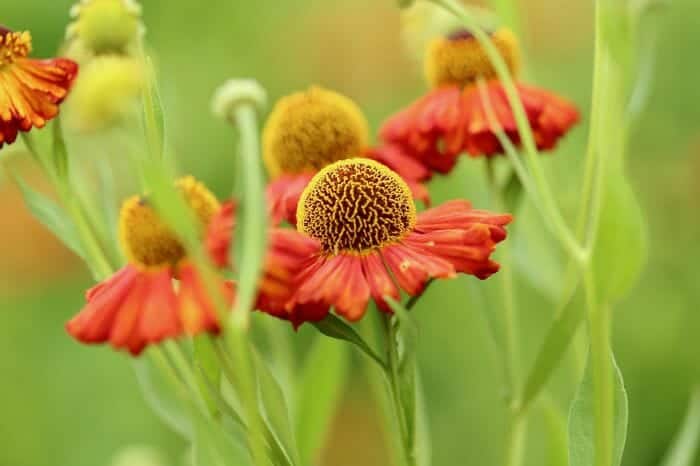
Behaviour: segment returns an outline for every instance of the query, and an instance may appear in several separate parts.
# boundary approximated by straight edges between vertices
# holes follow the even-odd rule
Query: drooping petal
[[[292,314],[299,305],[333,306],[338,314],[353,322],[362,318],[370,298],[370,287],[363,272],[362,259],[359,255],[341,255],[329,257],[320,256],[315,259],[314,263],[309,265],[298,280],[299,287],[286,305]]]
[[[373,148],[370,148],[365,151],[366,156],[381,163],[400,175],[408,185],[411,190],[414,199],[421,201],[428,207],[431,203],[430,194],[427,187],[423,182],[429,180],[432,176],[432,172],[423,164],[403,151],[400,146],[393,144],[387,144]]]
[[[78,65],[71,60],[59,58],[48,60],[37,60],[25,58],[20,58],[11,63],[0,66],[0,148],[6,143],[10,144],[15,141],[19,131],[28,131],[33,127],[41,128],[59,113],[59,105],[66,97],[78,72]]]
[[[579,113],[575,106],[565,99],[545,90],[517,83],[517,90],[533,133],[538,150],[544,151],[553,149],[561,138],[579,121]],[[468,137],[464,149],[472,156],[490,156],[502,154],[504,150],[497,138],[488,118],[485,100],[477,86],[471,86],[464,90],[464,104],[468,117]],[[518,147],[521,143],[515,117],[502,84],[495,80],[486,84],[488,101],[500,126],[512,142]]]
[[[237,206],[235,202],[230,201],[223,204],[218,212],[212,218],[208,226],[205,241],[206,247],[212,261],[219,267],[224,267],[229,265],[229,252],[233,239],[233,232],[235,227]]]
[[[303,191],[313,177],[314,173],[305,173],[294,175],[284,175],[276,179],[269,183],[266,189],[266,194],[269,214],[273,225],[279,225],[284,219],[292,225],[296,225],[296,215],[297,205]]]
[[[362,262],[363,272],[370,288],[370,292],[372,297],[380,309],[386,312],[391,312],[391,309],[386,302],[386,297],[390,297],[397,301],[400,299],[399,291],[393,281],[379,253],[372,253],[362,257]]]
[[[86,295],[87,303],[81,312],[67,323],[66,330],[78,341],[89,344],[110,343],[115,349],[125,349],[135,356],[139,355],[147,346],[169,338],[175,338],[183,332],[177,313],[177,303],[172,283],[172,275],[168,269],[149,271],[142,271],[130,265],[122,269],[109,279],[88,291]]]
[[[427,282],[433,278],[454,278],[457,274],[451,263],[433,254],[429,254],[422,250],[410,247],[405,241],[385,248],[382,253],[391,272],[403,290],[412,296],[420,295],[425,288]]]
[[[192,264],[186,263],[180,267],[180,287],[177,295],[179,315],[186,333],[190,335],[195,335],[205,332],[218,333],[221,329],[216,306],[217,302],[205,286],[196,269]],[[226,309],[230,309],[235,299],[235,290],[232,282],[220,279],[217,286],[220,293],[219,300],[221,304],[225,305]]]

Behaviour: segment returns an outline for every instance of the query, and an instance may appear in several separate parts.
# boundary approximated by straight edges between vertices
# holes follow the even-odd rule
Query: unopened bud
[[[67,31],[67,40],[77,39],[84,43],[86,47],[97,55],[109,53],[125,53],[130,45],[134,44],[143,32],[143,26],[140,19],[141,15],[141,6],[133,0],[82,0],[71,8],[71,12],[74,22],[69,25]]]
[[[237,109],[244,105],[252,106],[260,113],[264,112],[267,106],[267,93],[257,81],[250,79],[234,79],[228,81],[218,88],[214,95],[212,102],[212,110],[217,117],[230,120]]]
[[[83,67],[68,102],[68,109],[69,121],[77,129],[85,131],[93,131],[112,126],[118,123],[136,107],[143,85],[144,74],[142,64],[137,60],[132,58],[111,55],[97,57]]]

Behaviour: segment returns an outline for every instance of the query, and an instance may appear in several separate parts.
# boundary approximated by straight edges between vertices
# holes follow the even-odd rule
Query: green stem
[[[396,326],[393,325],[392,316],[385,314],[383,318],[386,334],[387,356],[389,363],[389,367],[387,373],[390,395],[396,416],[396,420],[399,426],[400,444],[403,450],[403,458],[406,466],[416,466],[416,461],[413,446],[413,440],[409,434],[408,428],[407,413],[405,412],[401,398],[399,369],[400,363],[398,353],[398,335]]]
[[[499,273],[499,280],[501,284],[503,301],[502,310],[503,314],[502,321],[504,329],[504,343],[505,347],[503,364],[505,368],[509,408],[519,389],[518,327],[515,288],[512,267],[513,261],[512,252],[508,242],[501,247],[504,266]],[[510,423],[507,435],[506,460],[505,466],[520,466],[523,461],[523,447],[526,425],[526,419],[514,410],[508,409]],[[486,174],[492,196],[497,209],[501,211],[504,207],[503,196],[496,176],[494,163],[492,159],[486,159]]]
[[[167,340],[162,344],[165,350],[172,360],[193,399],[194,403],[205,413],[209,413],[205,400],[200,392],[198,383],[192,365],[183,352],[181,346],[176,342],[172,340]]]
[[[502,85],[514,116],[525,153],[529,169],[534,181],[534,186],[543,205],[546,220],[550,226],[555,236],[569,254],[576,259],[579,263],[585,260],[585,252],[577,241],[565,221],[558,207],[540,161],[533,133],[523,105],[519,97],[518,91],[505,61],[487,34],[458,1],[452,0],[431,0],[436,4],[457,16],[480,43],[492,64]]]
[[[593,273],[587,269],[584,273],[584,283],[588,313],[590,334],[590,349],[592,373],[595,401],[594,410],[594,426],[595,466],[612,466],[613,439],[614,427],[614,384],[612,362],[612,352],[610,340],[610,319],[608,306],[600,305],[597,301]]]

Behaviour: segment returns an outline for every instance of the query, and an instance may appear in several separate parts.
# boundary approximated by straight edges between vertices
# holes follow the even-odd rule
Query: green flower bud
[[[71,16],[76,19],[69,26],[67,32],[67,40],[77,39],[84,43],[87,48],[96,54],[125,53],[130,45],[134,44],[143,32],[144,28],[140,20],[141,14],[141,6],[133,0],[82,0],[71,8]]]
[[[67,112],[69,121],[76,129],[84,131],[93,131],[116,125],[138,105],[138,100],[143,86],[144,74],[141,62],[132,58],[113,55],[98,56],[83,67],[68,102]]]
[[[212,100],[212,110],[215,115],[223,119],[231,119],[236,109],[242,105],[249,105],[254,107],[258,112],[262,113],[265,109],[267,105],[267,94],[257,81],[245,79],[233,79],[228,81],[218,88]]]

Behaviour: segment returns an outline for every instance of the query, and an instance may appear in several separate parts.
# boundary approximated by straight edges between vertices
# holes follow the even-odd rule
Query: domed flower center
[[[298,229],[321,242],[324,252],[328,254],[337,254],[341,252],[358,253],[365,253],[400,240],[414,227],[416,219],[416,209],[410,190],[402,178],[394,172],[382,165],[371,160],[356,158],[337,162],[325,168],[314,177],[305,190],[299,202],[297,211]]]
[[[175,233],[160,218],[145,196],[135,196],[126,200],[122,206],[120,214],[120,240],[125,253],[130,263],[144,269],[166,267],[176,267],[186,255],[185,249]],[[202,184],[191,177],[186,177],[177,181],[176,186],[183,196],[187,204],[194,212],[203,229],[210,221],[221,206],[212,193]]]
[[[79,37],[89,49],[97,54],[120,54],[126,51],[127,47],[137,39],[142,31],[142,26],[140,22],[141,8],[139,4],[132,0],[83,0],[71,8],[71,14],[76,20],[68,26],[68,38]]]
[[[14,32],[4,27],[0,26],[0,67],[6,65],[14,63],[17,59],[26,57],[31,51],[32,46],[31,41],[31,35],[28,31],[22,32]]]
[[[459,30],[448,36],[437,39],[431,43],[427,51],[425,66],[426,77],[434,88],[449,85],[466,86],[475,82],[479,76],[487,80],[498,77],[496,71],[482,46],[470,32],[463,30]],[[506,63],[511,74],[516,74],[518,70],[520,61],[520,52],[516,37],[510,30],[503,28],[490,35],[491,39]]]
[[[266,124],[263,134],[263,156],[266,167],[273,178],[286,174],[295,174],[319,170],[335,161],[359,156],[368,143],[369,137],[368,123],[358,106],[350,99],[334,92],[317,87],[312,87],[307,91],[294,94],[282,99],[277,103]]]

